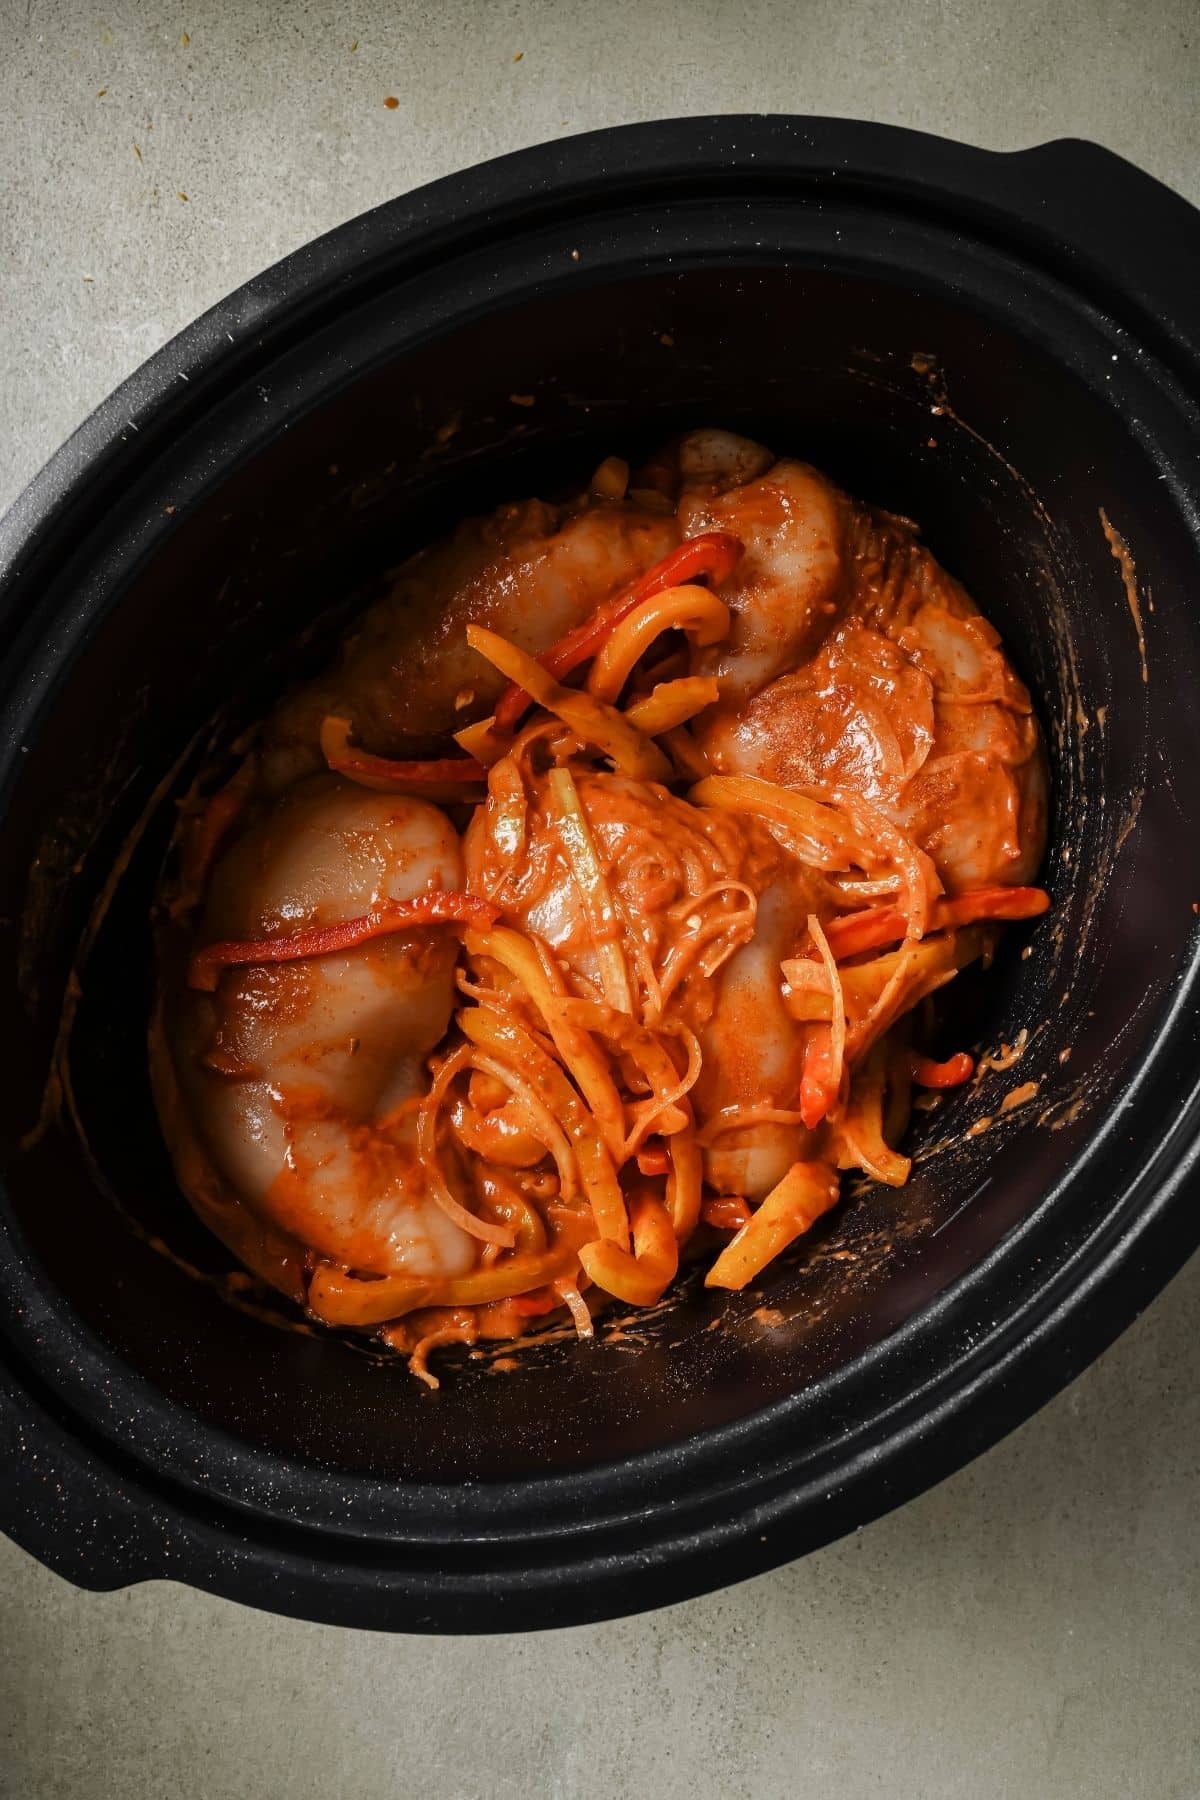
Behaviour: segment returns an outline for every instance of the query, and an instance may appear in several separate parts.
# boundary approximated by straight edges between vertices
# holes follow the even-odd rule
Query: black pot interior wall
[[[26,1045],[3,1097],[6,1138],[15,1144],[35,1119],[78,944],[128,833],[148,816],[83,961],[63,1115],[11,1161],[11,1202],[30,1263],[118,1354],[170,1397],[248,1441],[346,1468],[413,1477],[546,1471],[633,1452],[741,1416],[835,1368],[927,1303],[1047,1197],[1131,1077],[1190,933],[1200,881],[1195,848],[1181,847],[1170,734],[1159,731],[1150,768],[1150,715],[1200,679],[1200,633],[1182,602],[1190,552],[1152,462],[1096,387],[1065,370],[1012,323],[868,276],[745,266],[689,270],[592,285],[582,278],[395,351],[385,329],[353,370],[330,360],[317,401],[292,401],[283,373],[262,404],[295,412],[288,426],[236,461],[186,440],[126,506],[150,536],[110,577],[120,599],[89,634],[34,727],[9,816],[2,910],[22,925],[19,982],[2,994],[5,1041]],[[692,1282],[670,1306],[587,1347],[561,1341],[526,1353],[504,1374],[487,1358],[459,1363],[435,1400],[404,1371],[286,1317],[282,1302],[232,1303],[222,1285],[231,1263],[180,1198],[154,1119],[144,1060],[150,993],[148,907],[174,807],[217,712],[226,739],[322,652],[336,623],[383,569],[466,512],[570,481],[606,452],[628,454],[698,422],[738,427],[826,469],[855,493],[911,517],[997,625],[1036,696],[1055,770],[1053,839],[1045,879],[1059,905],[1035,930],[1014,932],[987,981],[963,984],[946,1044],[1026,1044],[1019,1059],[917,1119],[915,1176],[902,1193],[866,1187],[749,1295],[716,1299]],[[1135,554],[1148,676],[1122,571],[1103,532],[1101,507]],[[73,580],[99,553],[81,542]]]

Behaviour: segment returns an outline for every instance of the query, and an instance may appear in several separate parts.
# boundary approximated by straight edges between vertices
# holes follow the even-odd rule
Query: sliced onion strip
[[[515,1234],[512,1228],[478,1218],[451,1193],[442,1167],[438,1142],[438,1118],[442,1102],[451,1084],[471,1063],[470,1051],[461,1046],[443,1061],[418,1112],[417,1139],[422,1165],[428,1180],[431,1197],[448,1218],[461,1230],[485,1242],[510,1250],[515,1245]]]
[[[633,1014],[633,999],[622,944],[621,918],[617,911],[576,784],[567,768],[554,768],[547,774],[549,792],[555,806],[559,837],[579,895],[596,950],[605,998],[617,1011]]]

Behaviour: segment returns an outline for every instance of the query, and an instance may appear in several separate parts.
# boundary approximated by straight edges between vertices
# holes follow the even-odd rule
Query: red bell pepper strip
[[[404,902],[389,902],[362,916],[325,926],[310,927],[268,938],[216,942],[196,952],[188,968],[188,985],[202,991],[214,992],[221,970],[228,967],[289,961],[343,952],[378,936],[439,923],[463,923],[484,930],[494,925],[501,909],[464,891],[441,891]]]
[[[321,748],[330,769],[366,786],[379,790],[421,794],[486,782],[486,769],[475,759],[466,755],[427,760],[397,760],[376,755],[350,744],[351,727],[348,720],[331,715],[324,720],[321,731]]]
[[[982,920],[1021,920],[1040,916],[1052,905],[1048,894],[1039,888],[993,885],[935,901],[930,909],[929,931],[947,929]],[[840,916],[825,925],[827,940],[838,961],[897,942],[907,934],[908,918],[902,907],[891,904]]]
[[[552,1289],[541,1288],[529,1293],[514,1296],[508,1300],[507,1304],[519,1317],[536,1317],[545,1315],[565,1304]]]
[[[642,1175],[649,1177],[664,1176],[669,1173],[671,1165],[667,1152],[660,1147],[644,1147],[636,1153],[637,1168]]]
[[[671,587],[705,576],[716,585],[727,578],[743,555],[742,541],[727,532],[710,532],[687,540],[649,569],[626,592],[605,603],[537,659],[559,681],[584,662],[595,656],[615,626],[638,604]],[[530,704],[530,696],[517,684],[512,682],[502,695],[495,710],[496,729],[510,732]]]
[[[974,1073],[975,1065],[974,1059],[967,1052],[959,1052],[942,1062],[938,1062],[919,1054],[913,1054],[911,1061],[913,1080],[918,1086],[929,1089],[950,1089],[961,1085],[968,1081]]]
[[[828,1026],[817,1026],[805,1049],[800,1085],[799,1108],[804,1125],[812,1131],[819,1124],[837,1100],[838,1092],[832,1081],[832,1033]]]
[[[750,1207],[744,1197],[724,1195],[704,1199],[701,1210],[702,1222],[718,1230],[739,1230],[748,1223],[751,1217]]]

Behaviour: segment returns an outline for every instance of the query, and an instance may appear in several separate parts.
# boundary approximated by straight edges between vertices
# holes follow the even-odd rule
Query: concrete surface
[[[560,1797],[917,1796],[931,1800],[1199,1795],[1200,1423],[1194,1352],[1200,1336],[1200,1263],[1087,1376],[997,1451],[900,1514],[781,1573],[651,1618],[507,1642],[387,1639],[277,1621],[164,1584],[104,1597],[78,1594],[7,1545],[0,1546],[0,1792],[27,1800],[228,1800]],[[906,7],[893,0],[614,0],[590,6],[456,0],[431,5],[193,4],[2,0],[0,17],[0,506],[116,381],[202,308],[280,254],[365,207],[452,168],[565,131],[666,114],[749,108],[855,114],[901,122],[1003,149],[1071,133],[1102,140],[1200,201],[1200,16],[1191,0],[964,0]]]

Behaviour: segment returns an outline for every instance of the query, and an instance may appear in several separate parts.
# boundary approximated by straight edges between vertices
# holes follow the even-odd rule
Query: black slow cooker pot
[[[156,356],[90,419],[18,501],[0,534],[4,1192],[0,1246],[1,1524],[47,1565],[89,1588],[166,1575],[280,1612],[385,1629],[458,1631],[545,1626],[634,1611],[727,1583],[812,1549],[926,1487],[997,1439],[1084,1367],[1177,1269],[1200,1237],[1198,1004],[1200,591],[1200,216],[1118,158],[1079,142],[997,156],[888,128],[825,120],[731,117],[620,129],[545,146],[444,181],[347,224],[235,293]],[[512,1371],[463,1357],[434,1396],[405,1372],[229,1286],[229,1257],[195,1220],[174,1183],[149,1095],[144,1038],[151,991],[148,909],[177,797],[198,764],[316,659],[379,571],[468,511],[531,493],[702,422],[745,430],[827,469],[853,492],[920,521],[931,546],[997,623],[1038,702],[1053,762],[1052,915],[1011,934],[996,969],[959,995],[946,1041],[1019,1052],[917,1123],[915,1176],[902,1193],[865,1187],[749,1295],[716,1297],[691,1282],[673,1304],[593,1345],[559,1342],[523,1354]]]

